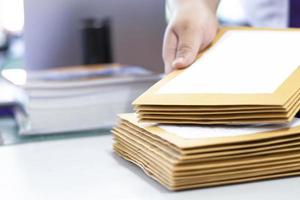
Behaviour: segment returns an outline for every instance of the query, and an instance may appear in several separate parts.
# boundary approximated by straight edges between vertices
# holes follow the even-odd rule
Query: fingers
[[[174,29],[171,25],[166,31],[164,39],[163,50],[163,58],[165,66],[165,72],[168,73],[175,69],[181,69],[186,67],[190,65],[195,59],[201,47],[203,39],[201,31],[193,28],[188,28],[184,26],[177,26]]]
[[[184,68],[192,64],[196,57],[201,47],[201,46],[203,39],[201,32],[199,30],[187,27],[184,27],[180,29],[179,28],[177,38],[178,36],[178,40],[175,58],[173,62],[172,63],[172,67],[175,68],[179,69]]]
[[[163,45],[163,58],[165,67],[165,71],[166,73],[170,73],[173,69],[172,64],[174,60],[176,55],[177,43],[177,39],[175,34],[171,29],[167,29],[165,33]]]

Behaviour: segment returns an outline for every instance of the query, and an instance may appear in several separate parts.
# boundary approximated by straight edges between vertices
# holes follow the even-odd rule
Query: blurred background
[[[165,10],[165,1],[140,0],[112,0],[108,1],[104,0],[45,0],[41,1],[37,0],[0,0],[0,58],[1,68],[14,68],[41,69],[55,67],[99,63],[109,63],[111,62],[132,65],[142,66],[152,71],[159,72],[163,72],[163,65],[161,57],[161,48],[164,30],[166,25],[164,10]],[[232,25],[241,23],[243,19],[243,13],[238,0],[223,0],[219,10],[219,15],[222,22]]]
[[[4,67],[16,67],[25,66],[30,69],[38,69],[62,66],[68,66],[84,64],[91,62],[115,62],[143,66],[155,71],[162,71],[161,48],[161,44],[165,25],[164,12],[164,1],[138,0],[112,0],[108,1],[102,0],[66,0],[62,1],[56,0],[46,0],[42,1],[36,0],[0,0],[0,36],[1,62]],[[87,55],[90,49],[96,50],[101,58],[97,58],[93,55]],[[90,44],[90,40],[97,41],[98,45]]]
[[[2,120],[0,118],[0,144],[18,143],[19,136],[40,135],[84,131],[79,134],[87,135],[86,130],[105,129],[106,131],[114,125],[118,113],[132,112],[131,103],[141,94],[152,85],[161,79],[164,68],[161,56],[163,37],[167,22],[165,14],[166,6],[166,1],[162,0],[57,0],[0,0],[0,117],[12,116],[17,122],[10,125],[15,127],[14,134],[2,129],[7,125],[1,125]],[[230,26],[260,26],[250,20],[254,15],[274,21],[273,16],[267,11],[262,16],[259,10],[247,9],[250,1],[244,0],[222,0],[218,8],[217,14],[221,25]],[[276,5],[282,1],[261,1],[257,2],[260,7],[268,9],[272,5]]]
[[[9,0],[11,1],[0,0],[0,68],[24,67],[24,47],[25,47],[23,35],[24,25],[24,6],[22,0]]]

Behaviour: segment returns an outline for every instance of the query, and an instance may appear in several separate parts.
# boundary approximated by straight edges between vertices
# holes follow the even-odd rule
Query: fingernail
[[[181,67],[183,64],[184,60],[181,56],[180,58],[175,59],[172,64],[173,67],[178,68],[176,67]]]

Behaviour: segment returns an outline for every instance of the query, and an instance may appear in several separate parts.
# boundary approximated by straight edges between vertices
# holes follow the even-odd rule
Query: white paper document
[[[185,139],[202,139],[218,137],[229,137],[246,135],[259,133],[263,132],[272,131],[284,128],[300,126],[300,120],[299,118],[295,118],[295,120],[289,124],[277,125],[256,125],[250,126],[246,125],[238,126],[202,126],[180,125],[160,125],[159,127],[170,133],[176,134],[176,135]]]
[[[223,35],[220,40],[199,59],[186,70],[163,86],[158,92],[158,94],[186,94],[211,93],[220,94],[224,93],[229,94],[273,93],[300,65],[300,33],[297,31],[272,31],[262,30],[258,31],[236,30],[230,30]]]

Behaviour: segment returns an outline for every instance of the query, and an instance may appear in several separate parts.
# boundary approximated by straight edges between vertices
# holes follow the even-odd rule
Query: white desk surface
[[[57,141],[50,141],[0,147],[0,198],[4,200],[54,200],[76,200],[80,199],[89,200],[99,200],[104,199],[113,200],[117,199],[124,200],[159,200],[163,199],[172,200],[212,200],[216,199],[233,200],[239,199],[248,200],[267,200],[300,199],[300,178],[295,177],[275,180],[218,187],[203,189],[198,189],[180,192],[170,192],[148,177],[138,168],[115,155],[112,150],[112,139],[111,135],[105,135],[92,137],[72,139]]]

